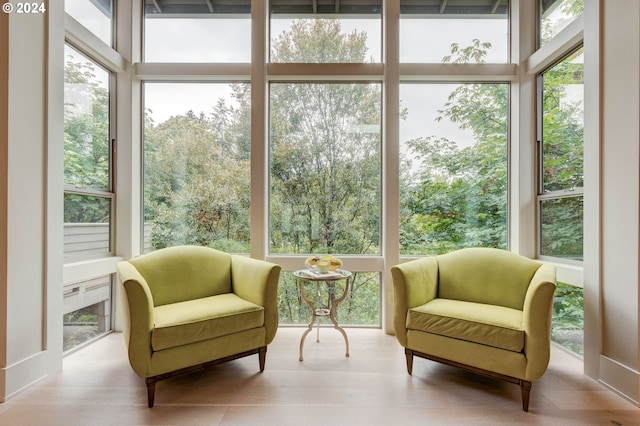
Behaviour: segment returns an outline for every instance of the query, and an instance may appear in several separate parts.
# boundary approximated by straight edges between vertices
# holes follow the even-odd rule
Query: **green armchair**
[[[528,411],[531,384],[545,373],[549,362],[552,304],[556,285],[555,268],[503,250],[484,248],[471,248],[455,251],[447,254],[410,261],[391,268],[394,286],[394,324],[397,340],[405,349],[408,373],[412,373],[414,355],[521,385],[523,411]]]
[[[259,354],[259,369],[263,372],[267,346],[274,338],[278,325],[277,302],[277,288],[281,267],[264,261],[224,253],[210,248],[193,246],[179,246],[159,250],[118,264],[117,269],[120,285],[122,327],[130,363],[134,371],[146,381],[149,408],[154,405],[155,387],[157,381],[212,365],[253,354]]]

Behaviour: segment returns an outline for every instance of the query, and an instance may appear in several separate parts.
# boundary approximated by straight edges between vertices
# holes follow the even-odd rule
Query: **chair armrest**
[[[407,340],[406,322],[407,314],[409,309],[426,303],[436,297],[438,284],[438,265],[435,257],[427,257],[392,266],[391,271],[394,287],[394,324],[396,336],[401,345],[406,346]]]
[[[117,273],[121,287],[120,300],[122,304],[120,309],[123,332],[131,365],[135,372],[142,377],[148,377],[150,373],[151,343],[151,333],[154,326],[153,310],[154,306],[152,294],[146,280],[130,262],[126,261],[117,263]]]
[[[277,292],[278,285],[281,269],[280,265],[275,264],[268,262],[237,255],[233,255],[231,265],[232,291],[239,297],[263,307],[265,312],[266,344],[269,344],[275,336],[278,325]]]
[[[525,333],[525,344],[524,351],[527,359],[526,380],[534,381],[543,375],[547,368],[550,357],[550,342],[553,300],[556,284],[556,270],[554,266],[542,264],[533,277],[527,291],[523,308],[523,326]]]

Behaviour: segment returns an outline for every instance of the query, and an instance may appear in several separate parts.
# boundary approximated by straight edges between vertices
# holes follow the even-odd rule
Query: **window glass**
[[[112,46],[112,32],[113,24],[112,19],[113,13],[112,0],[65,0],[65,12],[71,16],[77,21],[98,37],[108,45]]]
[[[102,256],[111,252],[111,246],[110,229],[112,205],[111,198],[73,193],[65,193],[64,198],[64,252],[66,260],[76,256],[92,257]]]
[[[165,2],[146,0],[144,10],[144,60],[148,62],[210,62],[214,63],[233,62],[246,63],[251,61],[251,17],[250,0],[242,0],[231,2]]]
[[[249,253],[250,165],[250,90],[248,84],[240,83],[227,84],[223,83],[200,84],[194,83],[145,83],[144,88],[144,211],[145,249],[152,250],[176,245],[189,244],[208,246],[228,252]]]
[[[583,289],[562,282],[558,282],[554,297],[551,340],[564,348],[580,356],[584,356],[584,304]]]
[[[476,63],[480,62],[505,63],[509,62],[509,0],[490,0],[444,1],[436,2],[428,0],[400,0],[400,62],[411,63]]]
[[[546,256],[550,256],[579,261],[583,260],[583,195],[572,197],[544,199],[540,203],[540,221],[541,225],[540,234],[540,254]]]
[[[336,312],[336,318],[341,326],[358,325],[381,326],[380,311],[381,301],[380,292],[381,284],[380,272],[354,272],[351,277],[347,297],[340,303]],[[311,319],[312,314],[308,304],[304,302],[300,292],[299,283],[291,272],[282,272],[278,289],[278,299],[279,321],[280,325],[308,325]],[[316,308],[330,309],[332,302],[343,294],[344,288],[344,280],[336,281],[335,286],[329,286],[325,283],[319,283],[308,282],[304,284],[306,297],[313,302]]]
[[[579,16],[584,10],[584,0],[539,0],[539,31],[540,45],[543,45],[558,34]]]
[[[111,296],[112,288],[110,275],[90,280],[65,286],[63,304],[64,313],[63,318],[63,351],[66,352],[82,345],[106,333],[111,330]]]
[[[584,138],[584,70],[583,49],[579,49],[541,75],[542,86],[541,145],[541,175],[539,203],[540,213],[540,255],[558,257],[565,259],[582,260],[583,250],[583,188],[584,168],[583,164]]]
[[[83,188],[93,188],[103,190],[109,190],[110,186],[109,174],[110,170],[110,114],[109,73],[94,62],[67,45],[65,49],[65,78],[64,90],[65,134],[65,184]]]
[[[542,102],[543,192],[574,189],[583,187],[583,151],[584,129],[584,57],[582,48],[542,74]]]
[[[381,85],[372,83],[273,83],[270,87],[270,220],[269,237],[271,253],[292,254],[307,253],[378,254],[380,249],[381,172],[380,168],[381,118]]]
[[[65,183],[64,204],[64,250],[65,260],[103,256],[111,252],[111,217],[113,195],[111,186],[110,97],[110,73],[105,70],[70,46],[65,46],[64,99],[64,176]]]
[[[475,84],[401,84],[400,92],[402,120],[400,124],[401,158],[400,197],[400,238],[401,254],[414,255],[440,254],[460,248],[477,246],[507,248],[507,164],[509,89],[507,84]]]
[[[271,52],[270,61],[276,63],[349,63],[381,62],[382,22],[381,18],[382,0],[377,0],[356,3],[342,2],[321,3],[311,2],[304,5],[295,5],[285,0],[271,0],[270,32]]]

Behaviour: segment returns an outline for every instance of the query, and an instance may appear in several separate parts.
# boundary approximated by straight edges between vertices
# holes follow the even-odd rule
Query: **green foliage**
[[[144,138],[145,148],[144,160],[145,172],[144,190],[145,208],[145,223],[150,224],[152,248],[156,249],[181,244],[190,244],[208,246],[231,252],[249,252],[249,210],[250,202],[249,133],[246,128],[249,92],[243,84],[233,85],[233,96],[243,108],[237,109],[219,101],[208,116],[203,113],[197,115],[190,111],[183,115],[173,117],[157,125],[147,119]]]
[[[379,252],[380,226],[380,136],[381,92],[379,84],[313,83],[274,84],[270,91],[271,131],[270,247],[273,253],[335,253],[366,254]],[[290,31],[279,36],[273,48],[273,61],[324,62],[363,62],[366,54],[365,34],[353,33],[349,35],[341,34],[339,20],[303,20],[295,23]]]
[[[543,121],[542,125],[543,161],[543,193],[562,191],[561,196],[566,196],[568,191],[582,188],[584,176],[583,168],[584,140],[584,117],[582,101],[583,97],[584,69],[581,59],[583,51],[580,49],[561,62],[552,67],[543,74]],[[558,198],[543,201],[541,211],[541,254],[576,259],[582,259],[583,247],[583,198],[579,193],[570,198]]]
[[[109,112],[109,91],[99,83],[95,73],[99,72],[106,73],[97,69],[90,61],[74,62],[72,55],[65,64],[65,109],[64,132],[64,179],[66,185],[84,189],[108,191],[110,184],[109,173],[110,165]],[[64,219],[66,223],[92,223],[109,222],[110,210],[110,202],[108,198],[67,193],[64,200]]]
[[[476,141],[472,146],[460,148],[455,141],[433,135],[406,141],[407,155],[412,161],[405,160],[408,169],[417,169],[413,174],[406,172],[401,184],[401,251],[407,254],[438,254],[465,247],[480,246],[506,248],[507,206],[507,184],[508,86],[504,84],[461,84],[451,93],[446,103],[439,112],[438,120],[449,119],[463,129],[471,130]],[[463,49],[457,44],[452,45],[452,55],[445,57],[444,62],[463,63],[483,61],[490,44],[474,40],[473,45]]]
[[[570,88],[575,87],[581,94],[584,81],[584,64],[576,61],[582,56],[582,48],[558,64],[551,68],[543,74],[543,119],[542,128],[544,172],[543,181],[544,191],[550,191],[571,189],[583,186],[583,166],[584,126],[582,97],[572,98]]]
[[[350,288],[345,299],[338,307],[336,317],[341,325],[380,325],[380,275],[376,273],[359,273],[352,274],[350,281]],[[278,306],[280,323],[285,324],[308,325],[312,315],[309,306],[304,301],[300,292],[299,284],[292,273],[281,273],[278,295]],[[308,299],[313,301],[315,307],[329,309],[333,300],[341,296],[344,290],[344,281],[338,281],[333,287],[324,283],[317,284],[312,282],[305,282],[305,293]],[[320,291],[320,297],[318,297],[318,287]],[[329,323],[328,318],[324,323]]]
[[[584,0],[557,0],[560,14],[555,13],[555,19],[551,19],[549,16],[549,12],[545,13],[541,21],[541,39],[544,43],[549,40],[584,12]],[[554,6],[549,10],[555,11]]]
[[[294,254],[376,254],[380,252],[381,158],[381,87],[375,83],[271,83],[270,88],[270,145],[269,244],[271,253]],[[507,217],[507,160],[509,93],[508,84],[459,84],[439,111],[439,120],[447,119],[472,132],[475,142],[467,148],[438,135],[427,135],[408,141],[401,181],[401,250],[409,254],[435,254],[471,246],[506,247]],[[250,160],[250,85],[233,84],[233,107],[220,100],[208,113],[196,114],[190,111],[157,124],[147,116],[145,120],[144,153],[144,213],[153,249],[180,244],[199,244],[231,252],[249,252]],[[296,22],[290,31],[280,35],[273,47],[273,62],[364,62],[366,58],[365,35],[360,33],[342,34],[338,20],[311,20]],[[576,116],[566,105],[553,106],[554,97],[561,92],[564,77],[549,74],[545,106],[557,120],[547,124],[550,141],[558,140],[549,150],[563,158],[548,177],[555,185],[576,184],[577,168],[581,167],[577,125],[555,123]],[[352,286],[338,313],[342,324],[379,324],[380,282],[379,273],[357,273],[352,276]],[[311,313],[303,302],[293,274],[283,273],[279,287],[278,308],[282,324],[307,324]],[[567,222],[575,221],[575,214],[559,206],[543,224],[556,251],[573,250],[582,242],[576,239],[576,230],[565,227]],[[490,45],[476,40],[467,48],[455,44],[445,62],[482,62]]]
[[[293,63],[360,63],[365,62],[367,52],[365,32],[359,33],[355,31],[349,34],[342,34],[339,19],[301,19],[293,23],[290,31],[285,31],[275,39],[272,51],[272,62]]]
[[[552,331],[552,340],[564,347],[577,354],[582,355],[584,350],[583,345],[584,314],[583,297],[583,289],[559,281],[557,287],[555,294],[553,308]]]
[[[106,198],[93,196],[68,193],[64,195],[64,223],[110,223],[110,199]]]

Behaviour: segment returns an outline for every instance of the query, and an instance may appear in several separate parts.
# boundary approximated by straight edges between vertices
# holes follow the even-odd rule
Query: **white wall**
[[[62,366],[62,326],[61,322],[62,294],[62,233],[51,225],[62,223],[62,189],[62,133],[55,135],[57,113],[62,115],[62,102],[61,91],[51,87],[52,96],[48,96],[50,86],[62,85],[62,49],[54,47],[62,42],[62,33],[52,29],[51,34],[59,34],[60,38],[51,51],[47,20],[58,15],[56,6],[49,14],[2,14],[0,21],[0,49],[4,52],[0,63],[0,72],[6,80],[6,91],[0,98],[2,118],[0,122],[1,148],[5,161],[0,161],[0,187],[7,191],[0,190],[0,266],[0,387],[1,401]],[[58,65],[59,83],[51,80],[49,65]],[[46,62],[47,52],[59,55],[59,61]],[[60,177],[50,181],[49,171]],[[55,242],[61,243],[58,251]]]
[[[599,306],[591,308],[599,309],[599,320],[601,324],[598,379],[636,403],[640,401],[639,314],[640,244],[640,148],[639,144],[640,92],[640,3],[636,0],[603,0],[601,9],[600,114],[601,138],[600,144],[601,190],[600,198],[601,234],[601,249]],[[597,284],[597,276],[590,275],[585,269],[585,285]]]

